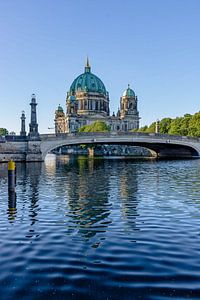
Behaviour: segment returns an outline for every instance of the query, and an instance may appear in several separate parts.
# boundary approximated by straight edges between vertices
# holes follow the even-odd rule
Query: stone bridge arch
[[[41,149],[43,161],[47,154],[52,150],[58,147],[73,145],[88,144],[120,144],[136,146],[140,146],[146,148],[150,150],[152,154],[156,154],[159,158],[186,158],[199,157],[200,149],[200,143],[194,139],[177,137],[173,136],[160,135],[152,134],[135,134],[133,133],[125,134],[97,133],[82,134],[68,134],[57,136],[53,135],[43,136],[41,140]]]

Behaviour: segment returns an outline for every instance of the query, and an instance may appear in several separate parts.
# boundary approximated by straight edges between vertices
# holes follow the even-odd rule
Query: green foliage
[[[198,112],[193,115],[189,114],[186,114],[182,117],[178,117],[173,119],[169,118],[163,118],[160,122],[160,133],[165,134],[171,134],[176,135],[187,136],[200,137],[200,112]],[[157,123],[153,122],[149,127],[145,126],[139,129],[138,132],[155,132],[155,124]]]
[[[170,118],[163,118],[160,122],[160,133],[165,134],[167,134],[169,131],[171,125],[172,119]]]
[[[146,132],[150,133],[154,133],[155,132],[156,124],[154,121],[147,129]]]
[[[5,128],[0,128],[0,136],[5,135],[9,134],[8,133],[8,130]]]
[[[133,132],[147,132],[145,131],[149,128],[148,127],[146,124],[145,126],[138,129],[139,130],[135,129],[131,130]]]
[[[190,122],[188,130],[188,134],[189,136],[200,137],[200,112],[197,112],[199,113],[194,114],[191,119]]]
[[[101,121],[97,121],[95,122],[90,125],[86,125],[82,126],[79,130],[79,132],[108,132],[110,131],[110,127],[104,122]]]

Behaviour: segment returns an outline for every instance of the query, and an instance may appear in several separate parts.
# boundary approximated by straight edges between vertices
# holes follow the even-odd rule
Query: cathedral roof
[[[91,67],[87,58],[87,62],[85,68],[85,72],[77,77],[73,82],[70,87],[70,89],[69,93],[72,94],[76,93],[78,91],[93,92],[97,92],[105,95],[106,96],[107,94],[106,89],[103,83],[100,78],[99,78],[91,72]]]
[[[128,83],[128,87],[123,93],[123,97],[126,97],[124,96],[129,97],[135,97],[135,92],[131,89],[129,84]]]

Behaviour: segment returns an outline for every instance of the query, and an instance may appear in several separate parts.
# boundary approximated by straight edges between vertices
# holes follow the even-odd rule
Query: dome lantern
[[[59,112],[63,112],[63,109],[59,103],[57,111]]]
[[[90,67],[88,56],[87,59],[85,69],[85,73],[90,73],[91,71],[91,65]]]
[[[135,92],[130,88],[130,84],[128,84],[128,88],[123,92],[123,97],[135,97]]]

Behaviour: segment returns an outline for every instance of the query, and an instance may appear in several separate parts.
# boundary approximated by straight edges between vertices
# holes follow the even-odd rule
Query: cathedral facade
[[[84,73],[78,76],[71,85],[66,98],[66,114],[60,104],[55,112],[55,134],[77,132],[79,128],[85,125],[89,125],[96,121],[103,121],[110,127],[111,131],[128,131],[139,128],[139,113],[137,107],[137,97],[129,85],[120,98],[120,106],[116,115],[114,113],[110,116],[109,99],[109,94],[106,89],[104,83],[95,75],[91,72],[91,68],[88,59],[87,60]]]

